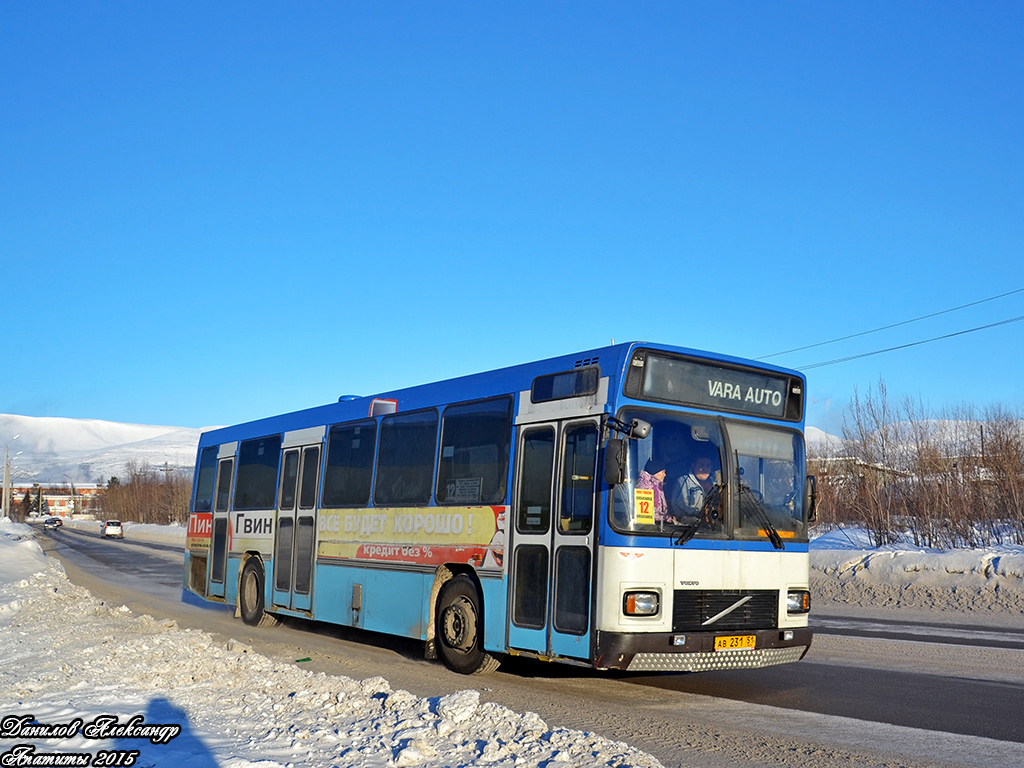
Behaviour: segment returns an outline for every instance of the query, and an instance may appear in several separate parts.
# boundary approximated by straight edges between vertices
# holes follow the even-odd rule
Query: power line
[[[1024,316],[1016,317],[997,322],[928,339],[874,351],[797,367],[800,370],[808,370],[876,355],[921,345],[995,327],[1009,324],[1024,320]]]
[[[1020,288],[1015,290],[959,306],[873,329],[821,342],[763,356],[755,359],[765,360],[770,358],[827,345],[860,337],[939,316],[1023,292],[1024,288]],[[852,357],[845,359],[855,359],[859,357],[871,355],[892,350],[880,350],[880,351]],[[924,343],[946,337],[936,337],[938,338],[916,343]],[[899,349],[904,347],[895,347],[891,349]],[[905,346],[914,346],[913,343]]]

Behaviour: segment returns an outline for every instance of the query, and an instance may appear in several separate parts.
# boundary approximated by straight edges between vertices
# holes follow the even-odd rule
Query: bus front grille
[[[775,590],[675,590],[674,595],[672,632],[729,631],[777,628],[779,592]],[[732,608],[745,598],[749,598],[739,606]]]

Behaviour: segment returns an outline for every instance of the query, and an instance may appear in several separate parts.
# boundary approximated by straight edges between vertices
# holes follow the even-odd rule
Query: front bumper
[[[595,667],[599,669],[618,669],[630,671],[684,671],[689,672],[764,667],[793,662],[802,659],[810,647],[813,633],[809,628],[742,631],[730,634],[756,635],[755,648],[715,651],[714,642],[716,637],[722,636],[722,632],[631,634],[599,632],[596,642]]]

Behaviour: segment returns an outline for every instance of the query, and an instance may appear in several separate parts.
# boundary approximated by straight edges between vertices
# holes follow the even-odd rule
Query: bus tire
[[[481,600],[476,586],[472,579],[465,575],[457,575],[442,586],[437,605],[435,634],[437,650],[446,666],[458,674],[486,674],[497,669],[500,662],[483,649]]]
[[[265,611],[265,576],[263,568],[258,558],[253,557],[248,560],[243,568],[239,582],[239,612],[244,623],[251,626],[272,626],[278,623],[277,618]]]

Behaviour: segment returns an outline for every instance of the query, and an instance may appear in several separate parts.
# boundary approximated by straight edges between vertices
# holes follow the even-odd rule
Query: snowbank
[[[951,618],[986,615],[1024,621],[1024,546],[1002,546],[979,550],[940,551],[903,544],[873,548],[865,531],[838,529],[813,540],[811,546],[811,586],[818,605],[824,602],[874,608],[928,611]]]
[[[589,733],[550,727],[535,713],[518,714],[495,703],[481,703],[477,691],[467,690],[436,698],[421,698],[393,688],[381,676],[362,681],[305,672],[296,665],[273,662],[235,640],[220,644],[207,633],[180,629],[172,622],[133,616],[127,608],[107,605],[67,580],[60,563],[45,558],[31,537],[31,527],[0,521],[0,723],[0,757],[20,748],[22,754],[58,753],[96,756],[102,750],[139,750],[135,765],[185,765],[202,768],[273,768],[302,765],[372,768],[394,766],[661,766],[656,759],[627,745]],[[36,724],[61,725],[82,721],[71,738],[20,738],[11,718],[32,715]],[[123,730],[133,717],[141,717],[132,727],[140,735],[150,726],[178,726],[148,739],[126,733],[118,738],[86,739],[90,726],[102,730],[105,716],[117,718],[114,726]]]
[[[11,523],[7,517],[0,521],[0,551],[2,555],[0,580],[5,578],[10,580],[24,578],[45,568],[48,561],[41,548],[35,540],[35,534],[29,526]]]

